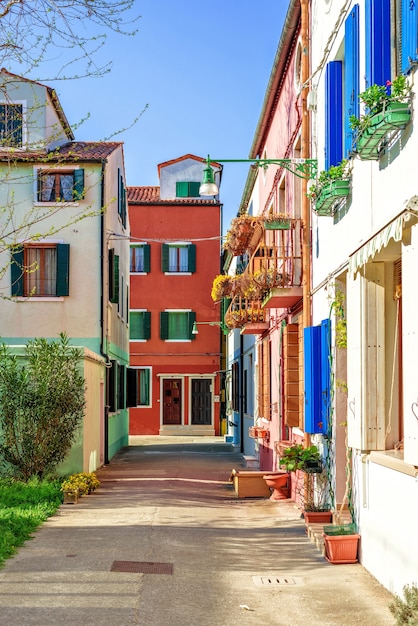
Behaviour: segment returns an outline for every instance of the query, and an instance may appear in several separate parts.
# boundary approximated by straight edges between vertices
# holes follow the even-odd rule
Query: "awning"
[[[366,242],[349,257],[349,274],[355,274],[359,268],[367,263],[388,244],[392,238],[395,242],[401,241],[404,227],[410,227],[418,218],[418,213],[410,208],[412,206],[418,206],[418,197],[415,196],[408,201],[407,206],[401,213],[388,224],[380,230],[370,239]]]

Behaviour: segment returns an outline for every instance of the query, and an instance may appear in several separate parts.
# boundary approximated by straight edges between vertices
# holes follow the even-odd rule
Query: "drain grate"
[[[149,562],[125,561],[113,561],[110,571],[118,572],[131,573],[158,574],[173,575],[173,563]]]
[[[302,579],[297,577],[281,575],[282,576],[253,576],[253,582],[258,586],[272,587],[279,586],[289,586],[302,585],[304,584]]]

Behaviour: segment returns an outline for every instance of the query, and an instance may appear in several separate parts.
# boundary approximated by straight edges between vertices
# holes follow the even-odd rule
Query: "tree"
[[[25,348],[25,356],[21,357],[11,353],[9,348],[4,344],[0,344],[0,454],[26,481],[32,476],[42,477],[55,469],[65,458],[75,440],[79,426],[84,415],[85,399],[85,380],[79,370],[79,363],[82,358],[82,350],[70,346],[68,337],[62,332],[57,341],[48,341],[42,337],[29,341]]]
[[[43,63],[47,63],[50,58],[61,58],[64,64],[55,78],[66,79],[71,77],[67,71],[73,68],[77,70],[77,78],[81,75],[97,76],[110,70],[110,62],[97,67],[95,59],[106,41],[107,32],[113,32],[125,35],[131,35],[135,33],[131,26],[140,18],[132,13],[135,0],[5,0],[0,7],[0,66],[10,69],[12,65],[17,64],[21,75],[27,75]]]

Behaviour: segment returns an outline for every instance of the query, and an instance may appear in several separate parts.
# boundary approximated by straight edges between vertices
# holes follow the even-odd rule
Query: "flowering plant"
[[[76,493],[81,496],[90,493],[95,490],[100,486],[100,482],[94,472],[89,473],[80,473],[74,474],[70,476],[62,482],[61,486],[61,490],[65,493]]]
[[[386,85],[380,85],[374,84],[369,87],[359,95],[360,100],[365,106],[365,113],[358,118],[354,115],[350,116],[349,121],[350,127],[354,130],[361,132],[370,126],[372,117],[386,109],[389,103],[396,102],[405,102],[410,98],[411,88],[408,83],[407,78],[403,75],[399,75],[392,81],[387,81]]]
[[[322,189],[331,182],[335,180],[344,180],[349,178],[348,160],[342,160],[339,165],[332,166],[327,170],[322,171],[319,175],[316,182],[310,186],[307,195],[310,199],[314,201],[318,198],[321,193]]]

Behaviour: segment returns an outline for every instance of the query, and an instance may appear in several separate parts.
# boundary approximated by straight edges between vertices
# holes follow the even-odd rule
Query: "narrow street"
[[[238,500],[228,479],[232,469],[244,467],[243,458],[220,438],[205,442],[196,438],[186,443],[180,438],[142,437],[141,444],[124,449],[98,475],[102,483],[98,491],[81,499],[78,505],[63,505],[56,516],[50,519],[0,572],[0,624],[56,626],[67,624],[74,626],[236,626],[246,625],[309,626],[382,626],[395,624],[388,606],[392,596],[360,565],[331,565],[307,538],[300,513],[291,501],[272,502],[267,499]]]

